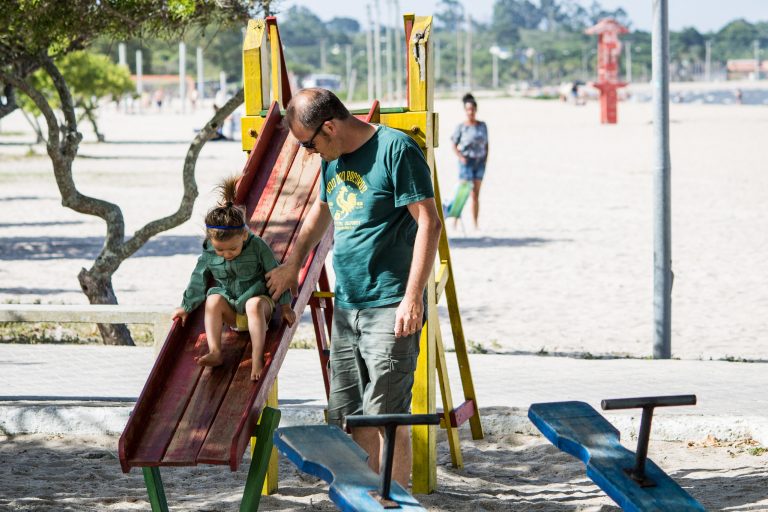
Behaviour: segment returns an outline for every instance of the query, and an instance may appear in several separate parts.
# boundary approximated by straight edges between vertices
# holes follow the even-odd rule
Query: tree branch
[[[66,122],[62,143],[62,154],[73,159],[76,155],[82,136],[77,130],[77,122],[74,104],[74,101],[64,78],[58,68],[50,57],[45,56],[43,60],[42,66],[51,78],[60,99],[61,109]]]
[[[150,222],[135,232],[132,238],[123,244],[117,252],[117,257],[123,260],[129,257],[138,250],[152,237],[161,232],[174,228],[190,219],[195,201],[198,193],[195,177],[196,162],[200,152],[207,141],[212,138],[229,115],[233,113],[237,107],[243,104],[244,98],[244,92],[242,88],[219,109],[215,113],[200,131],[189,146],[183,167],[183,176],[184,192],[179,208],[172,215]]]
[[[0,78],[6,85],[10,85],[25,93],[33,101],[44,117],[48,126],[48,140],[47,147],[49,155],[54,162],[61,157],[59,153],[60,143],[59,137],[60,131],[59,125],[55,113],[44,96],[37,90],[20,77],[7,72],[0,68]]]
[[[8,115],[14,111],[19,108],[17,102],[16,103],[15,88],[10,84],[4,84],[3,89],[3,95],[5,98],[5,102],[0,104],[0,119]]]

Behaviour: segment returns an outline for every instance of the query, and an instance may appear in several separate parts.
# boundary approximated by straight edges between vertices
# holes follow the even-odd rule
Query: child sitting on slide
[[[205,328],[209,352],[195,360],[202,366],[218,366],[223,363],[221,336],[224,323],[237,330],[237,315],[246,315],[252,348],[251,380],[257,381],[263,368],[263,355],[267,326],[276,306],[266,287],[265,273],[278,266],[275,256],[268,245],[259,237],[251,233],[246,225],[244,208],[234,205],[237,179],[233,177],[226,180],[219,186],[222,198],[220,205],[209,210],[205,217],[206,233],[203,249],[183,296],[182,305],[173,312],[173,319],[179,318],[183,325],[191,311],[205,301]],[[291,326],[297,318],[291,307],[291,293],[287,291],[280,297],[281,317]],[[211,276],[215,282],[214,286],[205,290]]]

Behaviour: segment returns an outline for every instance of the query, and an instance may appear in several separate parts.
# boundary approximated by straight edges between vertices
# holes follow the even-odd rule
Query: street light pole
[[[705,43],[705,81],[710,83],[711,79],[711,53],[712,41],[708,39]]]
[[[755,82],[760,80],[760,41],[756,39],[753,43],[755,68],[754,78]]]
[[[653,122],[655,151],[654,160],[654,337],[653,356],[657,359],[671,359],[671,295],[673,276],[671,266],[671,189],[670,183],[671,167],[669,144],[669,44],[668,21],[668,0],[653,0],[652,67],[654,118]]]

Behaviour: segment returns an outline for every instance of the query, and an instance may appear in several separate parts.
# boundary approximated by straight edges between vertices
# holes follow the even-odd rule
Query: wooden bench
[[[636,454],[622,446],[619,441],[620,434],[616,428],[587,403],[577,401],[538,403],[530,406],[528,417],[547,439],[560,449],[580,459],[585,463],[588,477],[592,480],[625,511],[673,511],[677,512],[706,510],[651,460],[646,458],[652,411],[655,406],[689,405],[691,396],[695,404],[695,396],[687,395],[683,397],[661,397],[609,400],[603,400],[603,409],[643,408],[643,415]]]
[[[153,341],[156,354],[164,341],[171,325],[170,319],[173,308],[168,306],[82,305],[53,305],[31,304],[0,304],[0,322],[45,322],[68,323],[99,323],[112,324],[119,323],[132,324],[137,323],[153,325]]]
[[[320,478],[329,483],[329,497],[343,512],[369,512],[393,509],[412,511],[425,511],[418,502],[400,485],[391,479],[397,426],[410,425],[440,424],[440,416],[435,414],[410,415],[406,414],[387,414],[371,416],[347,416],[347,426],[351,428],[366,427],[384,427],[383,459],[380,476],[370,469],[367,462],[368,454],[337,426],[323,425],[297,426],[278,429],[274,435],[274,446],[302,471]]]

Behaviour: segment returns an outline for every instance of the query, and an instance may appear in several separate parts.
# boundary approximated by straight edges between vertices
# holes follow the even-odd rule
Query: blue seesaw
[[[321,425],[299,426],[280,428],[275,431],[274,442],[277,449],[302,471],[320,478],[329,483],[329,496],[339,509],[345,512],[369,512],[396,509],[412,512],[425,510],[406,490],[391,478],[397,425],[439,425],[439,416],[434,414],[410,415],[404,413],[372,416],[348,416],[346,422],[348,427],[385,427],[384,459],[380,476],[372,471],[367,464],[368,454],[337,426]]]
[[[633,453],[620,444],[618,430],[592,407],[586,403],[577,401],[538,403],[530,406],[528,417],[547,439],[561,450],[578,458],[585,463],[588,477],[592,480],[625,511],[647,512],[652,511],[705,511],[704,507],[692,497],[651,460],[646,458],[652,417],[655,407],[689,405],[696,405],[696,395],[676,396],[650,397],[603,400],[601,406],[603,410],[613,410],[635,408],[643,408],[637,451]]]

